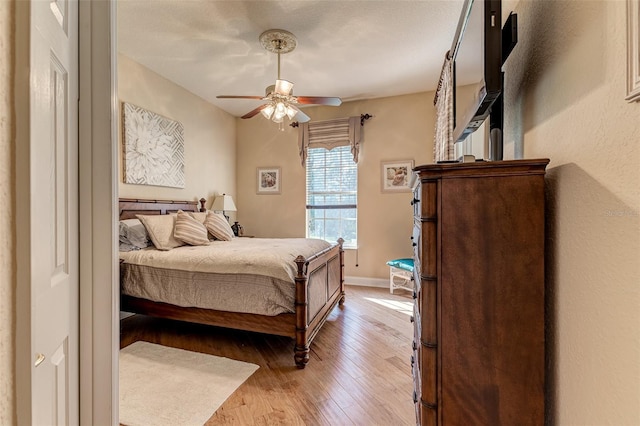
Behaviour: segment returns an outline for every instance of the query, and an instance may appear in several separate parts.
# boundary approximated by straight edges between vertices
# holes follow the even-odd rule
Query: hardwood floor
[[[312,343],[309,365],[303,370],[296,369],[293,358],[293,340],[288,338],[232,330],[136,315],[121,321],[121,348],[139,340],[255,363],[261,367],[218,409],[206,425],[232,424],[237,425],[410,425],[415,423],[412,399],[413,388],[410,364],[411,346],[413,331],[409,318],[412,313],[412,297],[407,291],[399,290],[392,296],[387,289],[355,286],[347,286],[345,305],[336,307]]]

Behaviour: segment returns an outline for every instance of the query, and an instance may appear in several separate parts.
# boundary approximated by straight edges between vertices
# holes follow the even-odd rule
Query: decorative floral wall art
[[[152,185],[185,188],[184,162],[184,140],[182,124],[135,105],[124,102],[123,108],[124,158],[124,182],[132,184]]]

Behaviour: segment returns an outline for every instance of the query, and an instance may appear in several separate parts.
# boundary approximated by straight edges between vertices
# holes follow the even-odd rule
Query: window
[[[329,242],[335,242],[340,238],[344,239],[344,248],[357,248],[357,165],[353,160],[350,145],[333,148],[331,151],[324,148],[308,148],[306,164],[307,211],[307,237],[323,239]]]

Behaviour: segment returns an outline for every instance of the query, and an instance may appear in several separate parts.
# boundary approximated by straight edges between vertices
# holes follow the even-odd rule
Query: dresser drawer
[[[413,191],[413,200],[412,198],[411,204],[413,207],[413,211],[414,217],[419,218],[421,215],[421,195],[422,197],[421,186],[419,182],[418,184],[414,186]]]
[[[414,329],[414,338],[415,342],[419,345],[421,341],[422,332],[421,329],[421,315],[417,300],[415,304],[414,302],[413,315],[411,319],[413,323]]]
[[[421,239],[422,241],[421,234],[422,230],[421,229],[421,224],[415,221],[411,238],[411,242],[413,250],[414,264],[414,269],[416,264],[420,264],[422,257],[422,248]]]
[[[420,393],[421,385],[421,376],[422,376],[419,364],[415,362],[412,371],[413,376],[414,386],[413,400],[415,409],[416,419],[416,424],[420,425],[421,409],[422,404],[421,401],[421,397]]]

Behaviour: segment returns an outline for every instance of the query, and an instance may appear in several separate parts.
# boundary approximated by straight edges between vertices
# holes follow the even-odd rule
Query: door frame
[[[118,185],[117,128],[118,108],[117,85],[116,2],[112,0],[79,1],[80,42],[79,51],[80,76],[79,139],[80,267],[80,424],[119,424],[118,367],[119,341],[119,268],[117,262],[117,211]]]

